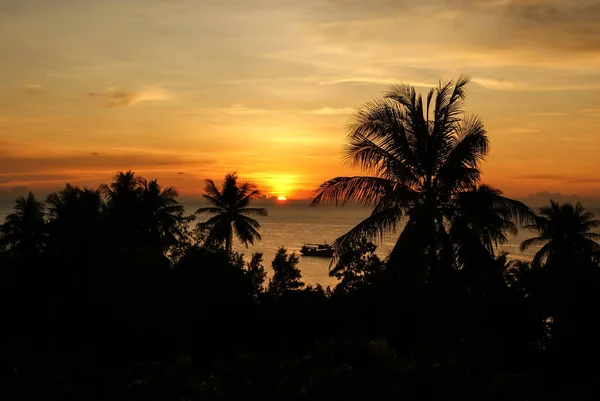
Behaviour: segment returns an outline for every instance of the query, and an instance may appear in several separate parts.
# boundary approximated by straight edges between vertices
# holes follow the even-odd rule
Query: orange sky
[[[515,197],[544,190],[600,198],[600,23],[600,4],[595,0],[422,0],[302,0],[0,0],[0,161],[0,188],[25,187],[42,190],[59,187],[65,182],[93,186],[109,180],[116,170],[131,169],[146,177],[177,186],[183,194],[201,193],[204,178],[220,179],[226,172],[237,171],[242,179],[253,179],[269,194],[305,198],[322,180],[351,172],[340,162],[346,124],[353,110],[384,91],[392,83],[409,82],[422,88],[469,71],[473,77],[466,109],[483,117],[491,137],[492,153],[484,166],[485,180]]]

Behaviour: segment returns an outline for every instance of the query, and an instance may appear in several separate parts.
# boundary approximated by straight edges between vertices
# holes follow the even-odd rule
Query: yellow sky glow
[[[146,177],[178,188],[182,194],[200,194],[206,178],[221,179],[226,173],[236,171],[242,179],[255,181],[265,193],[297,199],[309,197],[319,183],[336,175],[356,173],[341,163],[346,125],[353,111],[395,83],[410,82],[421,89],[467,72],[474,76],[468,93],[467,112],[481,114],[490,135],[492,152],[484,166],[484,180],[514,197],[546,191],[600,198],[600,23],[600,4],[594,0],[561,1],[545,0],[426,0],[421,3],[395,0],[243,0],[86,0],[0,0],[0,72],[4,78],[0,86],[0,190],[24,186],[38,191],[59,188],[64,182],[92,186],[109,181],[116,171],[131,169]]]

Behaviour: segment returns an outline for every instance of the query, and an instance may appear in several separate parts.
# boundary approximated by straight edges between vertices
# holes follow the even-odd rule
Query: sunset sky
[[[600,198],[600,3],[596,0],[422,0],[0,0],[0,188],[25,187],[41,190],[57,188],[65,182],[93,186],[108,181],[117,170],[127,169],[176,187],[184,194],[201,193],[204,178],[221,179],[226,172],[237,171],[241,178],[254,180],[269,194],[305,199],[320,182],[336,175],[352,173],[341,161],[347,123],[353,110],[382,93],[390,84],[407,82],[422,90],[467,71],[474,77],[468,92],[467,112],[481,114],[490,135],[492,151],[484,167],[484,179],[513,197],[543,191]]]

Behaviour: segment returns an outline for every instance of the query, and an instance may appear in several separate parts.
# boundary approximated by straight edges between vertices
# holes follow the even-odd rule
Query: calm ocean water
[[[249,257],[252,252],[263,252],[266,269],[270,272],[270,263],[278,247],[284,246],[290,251],[298,252],[304,243],[331,243],[338,237],[346,232],[368,215],[369,211],[363,208],[357,207],[336,208],[331,206],[320,206],[316,208],[309,207],[307,202],[289,202],[285,204],[270,204],[265,206],[269,212],[269,216],[260,218],[262,241],[248,248],[238,243],[234,243],[234,250],[243,253]],[[300,256],[299,266],[302,271],[304,281],[309,284],[319,283],[325,286],[335,283],[335,279],[328,277],[329,259]],[[512,258],[531,258],[535,252],[534,248],[522,254],[519,250],[519,243],[533,234],[522,229],[517,236],[510,238],[509,243],[505,244],[502,249],[510,252]],[[378,244],[378,255],[385,256],[393,247],[396,237],[390,235]],[[6,215],[12,212],[10,204],[1,204],[0,209],[0,221],[3,222]],[[185,204],[187,213],[191,213],[201,206],[198,202]],[[593,210],[596,216],[600,216],[600,210]],[[199,222],[207,217],[200,217]]]

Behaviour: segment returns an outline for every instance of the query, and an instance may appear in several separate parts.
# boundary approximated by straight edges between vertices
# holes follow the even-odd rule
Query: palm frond
[[[244,215],[251,216],[268,216],[268,212],[267,209],[263,208],[244,208],[239,210],[239,213]]]
[[[581,234],[582,237],[595,242],[598,243],[600,242],[600,234],[596,233],[591,233],[587,232]],[[599,245],[600,247],[600,244]]]
[[[252,200],[259,197],[260,195],[260,191],[256,189],[252,188],[247,188],[242,191],[240,191],[240,194],[239,199],[236,204],[237,209],[238,208],[243,208],[249,205]],[[252,184],[252,187],[254,187],[254,184]]]
[[[471,186],[478,182],[480,177],[479,165],[489,151],[489,141],[483,124],[478,117],[471,117],[470,119],[466,119],[459,129],[459,132],[456,138],[450,140],[448,152],[446,156],[441,159],[442,164],[437,167],[438,172],[434,180],[434,186],[439,187],[444,191],[450,192],[458,188],[463,188]]]
[[[368,241],[381,240],[385,234],[393,234],[402,218],[403,212],[401,208],[397,207],[392,207],[382,211],[375,212],[358,224],[347,233],[336,239],[332,245],[338,255],[344,252],[358,242],[364,239]]]
[[[552,252],[552,243],[546,243],[535,255],[531,263],[535,266],[541,266],[545,259],[547,261]]]
[[[240,215],[235,218],[233,222],[234,230],[236,236],[247,248],[249,244],[253,244],[255,239],[260,241],[261,237],[259,233],[255,228],[260,228],[260,224],[254,220],[249,218],[245,216]]]
[[[534,246],[537,246],[542,245],[547,243],[547,239],[540,237],[534,237],[525,240],[521,242],[520,247],[520,251],[522,252]]]
[[[223,213],[223,209],[215,207],[204,207],[196,210],[195,214],[218,214]]]
[[[349,144],[343,160],[348,164],[362,168],[368,171],[379,171],[402,172],[408,182],[416,182],[417,180],[413,170],[418,168],[418,160],[415,156],[406,129],[409,123],[406,112],[402,110],[395,104],[385,100],[365,105],[355,116],[355,122],[350,125],[348,134]]]
[[[402,191],[408,196],[415,194],[413,190],[400,184],[385,178],[364,176],[355,176],[353,177],[337,177],[322,184],[317,190],[311,205],[315,206],[321,203],[328,202],[338,205],[345,205],[348,203],[355,203],[365,205],[373,205],[378,203],[384,198],[393,193],[399,195]]]

